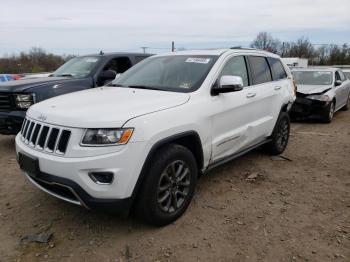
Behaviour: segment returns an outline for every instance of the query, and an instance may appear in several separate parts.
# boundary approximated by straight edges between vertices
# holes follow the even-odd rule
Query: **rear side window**
[[[263,83],[272,81],[271,73],[270,70],[269,66],[265,57],[255,56],[248,56],[249,63],[251,71],[252,77],[252,81],[253,85],[255,85]]]
[[[280,60],[276,58],[269,57],[268,60],[272,73],[273,80],[279,80],[287,78],[287,75],[285,70]]]

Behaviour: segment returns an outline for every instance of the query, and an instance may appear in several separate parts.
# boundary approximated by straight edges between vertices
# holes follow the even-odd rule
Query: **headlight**
[[[321,94],[323,95],[310,95],[306,97],[307,99],[316,100],[327,102],[332,101],[332,99],[327,95]]]
[[[121,128],[117,129],[111,128],[107,128],[109,129],[87,129],[82,140],[81,145],[84,146],[93,146],[116,145],[123,145],[127,143],[131,137],[133,132],[133,128]]]
[[[32,105],[33,105],[35,101],[35,97],[34,94],[15,94],[15,99],[16,107],[22,109],[27,109]]]

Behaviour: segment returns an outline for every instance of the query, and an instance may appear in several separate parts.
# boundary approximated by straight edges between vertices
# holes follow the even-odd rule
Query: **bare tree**
[[[290,57],[308,58],[311,59],[316,57],[316,53],[314,48],[312,44],[307,38],[302,37],[298,39],[297,42],[291,44],[290,53]]]
[[[272,35],[266,32],[259,32],[257,36],[253,41],[250,46],[253,48],[255,48],[265,50],[270,52],[277,53],[280,51],[281,43],[276,37],[276,39],[272,37]]]

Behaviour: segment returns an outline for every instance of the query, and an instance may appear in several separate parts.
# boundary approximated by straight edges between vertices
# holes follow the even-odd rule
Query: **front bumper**
[[[123,199],[102,199],[93,197],[86,192],[81,186],[72,180],[60,177],[55,176],[41,172],[36,174],[31,174],[24,172],[27,178],[37,187],[43,191],[53,196],[65,201],[73,204],[80,205],[86,208],[96,210],[124,215],[126,215],[129,213],[132,203],[132,199],[131,197]]]
[[[143,160],[142,152],[144,143],[142,142],[129,143],[122,147],[118,147],[117,152],[94,156],[84,157],[66,157],[49,154],[32,149],[21,141],[19,134],[16,138],[16,151],[37,160],[39,165],[38,172],[34,173],[30,173],[26,170],[24,173],[32,183],[42,190],[54,196],[71,203],[78,204],[93,209],[111,211],[115,213],[128,213],[132,200],[132,194],[142,168]],[[98,184],[91,179],[89,175],[90,172],[112,172],[114,176],[112,184]]]
[[[2,111],[4,112],[0,112],[0,134],[7,135],[15,135],[20,131],[21,127],[26,115],[26,111]]]
[[[317,118],[323,116],[321,115],[327,114],[328,106],[330,102],[321,101],[308,99],[306,98],[301,97],[297,97],[293,104],[289,114],[293,117],[313,117]]]

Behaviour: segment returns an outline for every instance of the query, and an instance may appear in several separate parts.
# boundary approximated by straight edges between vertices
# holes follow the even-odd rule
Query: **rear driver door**
[[[281,107],[279,106],[282,89],[282,83],[278,81],[273,81],[272,75],[269,64],[265,56],[250,55],[248,56],[249,66],[252,84],[249,88],[249,91],[247,97],[251,104],[251,110],[250,117],[253,118],[250,124],[248,133],[251,138],[251,143],[248,145],[254,145],[262,141],[267,137],[270,136],[278,116]]]

